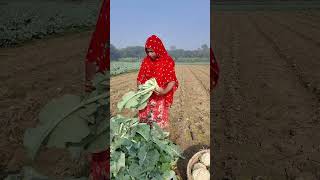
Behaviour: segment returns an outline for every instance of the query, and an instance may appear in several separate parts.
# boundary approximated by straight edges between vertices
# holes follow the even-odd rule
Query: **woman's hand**
[[[137,82],[137,91],[139,91],[139,87],[142,83],[138,81]]]
[[[155,92],[156,94],[161,96],[166,94],[171,91],[173,87],[175,84],[174,80],[173,82],[172,80],[171,83],[170,81],[165,89],[164,89],[160,87],[157,89],[155,89]]]
[[[160,88],[156,88],[154,91],[156,94],[161,96],[166,94],[166,92],[163,88],[159,87]]]

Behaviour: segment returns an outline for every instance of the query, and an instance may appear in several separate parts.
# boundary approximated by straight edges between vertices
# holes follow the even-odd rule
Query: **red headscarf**
[[[156,35],[151,35],[147,40],[145,46],[145,50],[148,48],[152,49],[157,55],[159,57],[154,60],[153,60],[147,55],[143,60],[138,74],[137,81],[143,84],[144,83],[151,78],[155,78],[160,88],[166,88],[167,84],[172,81],[174,81],[175,85],[172,90],[165,95],[165,100],[167,105],[169,106],[172,104],[173,100],[173,95],[176,90],[178,87],[178,81],[176,77],[175,70],[175,64],[174,60],[170,57],[165,48],[162,42]],[[155,99],[162,98],[158,96],[154,94],[150,97]]]
[[[97,21],[96,28],[92,36],[89,48],[87,53],[86,58],[88,62],[94,62],[99,66],[99,70],[97,71],[104,73],[105,71],[110,69],[110,63],[109,59],[110,55],[109,51],[110,29],[110,17],[109,13],[110,9],[110,0],[104,0],[102,4],[102,5],[99,16]]]
[[[212,48],[210,48],[210,89],[212,90],[217,84],[218,83],[220,70],[214,54]]]

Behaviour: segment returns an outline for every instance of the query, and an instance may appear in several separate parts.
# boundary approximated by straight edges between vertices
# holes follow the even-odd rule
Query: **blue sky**
[[[202,44],[207,44],[209,47],[210,37],[210,0],[110,0],[110,18],[111,44],[115,45],[118,48],[123,48],[129,46],[144,46],[146,40],[150,35],[154,34],[158,35],[163,42],[166,48],[168,48],[173,45],[180,49],[190,50],[200,48]]]

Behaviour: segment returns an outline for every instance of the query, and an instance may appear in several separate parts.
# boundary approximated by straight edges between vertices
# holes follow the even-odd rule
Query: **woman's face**
[[[156,53],[151,49],[149,48],[148,47],[146,51],[148,56],[152,58],[150,59],[154,59],[153,60],[157,58],[157,57]]]

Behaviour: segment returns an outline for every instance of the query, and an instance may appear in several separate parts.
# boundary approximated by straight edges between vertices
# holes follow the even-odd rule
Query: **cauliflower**
[[[210,153],[208,152],[206,153],[204,153],[200,158],[200,162],[204,164],[205,166],[209,167],[210,165]]]
[[[196,165],[195,163],[192,170],[195,171],[197,169],[202,168],[206,169],[206,166],[204,164],[200,163],[196,163]]]
[[[193,180],[210,180],[210,172],[205,168],[200,168],[195,170],[192,172],[192,174]]]

